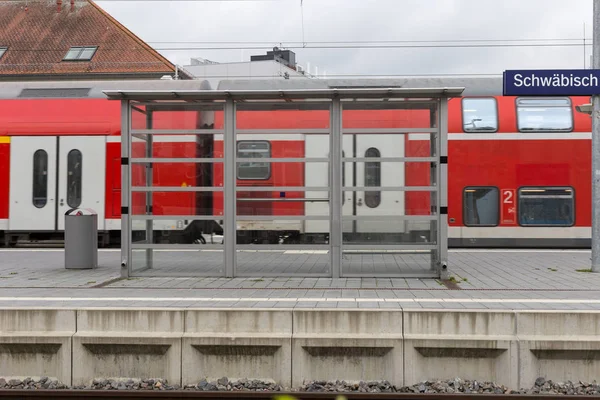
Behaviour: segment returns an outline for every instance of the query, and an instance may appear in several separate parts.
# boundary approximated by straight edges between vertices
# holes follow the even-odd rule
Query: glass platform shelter
[[[121,101],[122,135],[121,140],[122,217],[121,276],[302,277],[350,278],[355,277],[441,277],[447,267],[447,100],[461,94],[464,88],[347,88],[260,90],[105,90],[108,99]]]

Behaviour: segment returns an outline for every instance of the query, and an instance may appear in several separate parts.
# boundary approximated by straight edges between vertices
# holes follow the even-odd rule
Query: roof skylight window
[[[90,61],[94,55],[97,49],[97,46],[89,47],[71,47],[62,61]]]

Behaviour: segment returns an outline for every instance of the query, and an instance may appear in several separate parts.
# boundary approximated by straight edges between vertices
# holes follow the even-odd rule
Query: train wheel
[[[205,244],[207,243],[205,238],[201,235],[201,236],[194,240],[194,243],[199,244]]]
[[[18,236],[5,235],[4,240],[4,246],[8,248],[11,248],[16,246],[18,242]]]

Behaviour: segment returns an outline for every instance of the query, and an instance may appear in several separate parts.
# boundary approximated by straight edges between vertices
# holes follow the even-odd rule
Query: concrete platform
[[[101,250],[97,270],[65,270],[63,250],[0,250],[0,378],[54,376],[69,385],[87,384],[94,378],[142,379],[159,377],[180,385],[197,384],[199,380],[223,377],[271,380],[287,387],[299,387],[305,379],[356,380],[386,379],[395,385],[410,385],[423,380],[463,378],[497,382],[513,388],[531,387],[539,376],[556,381],[590,381],[600,376],[600,275],[588,272],[590,251],[450,250],[450,282],[427,279],[381,279],[267,278],[139,277],[121,280],[118,269],[119,251]]]
[[[238,275],[249,276],[279,276],[283,275],[314,276],[328,275],[330,258],[328,250],[238,250],[237,255],[237,265]],[[183,277],[207,275],[213,276],[222,274],[223,262],[223,252],[219,250],[154,250],[152,270],[146,270],[146,259],[145,250],[133,250],[132,269],[136,271],[136,275],[145,276],[164,276],[168,277],[179,276]],[[431,255],[429,251],[409,251],[395,252],[387,251],[379,253],[363,252],[347,252],[342,259],[342,267],[348,275],[368,274],[377,275],[409,275],[422,276],[430,271]]]
[[[0,307],[19,305],[26,306],[111,307],[177,307],[294,308],[301,307],[322,308],[396,308],[493,309],[552,309],[579,310],[600,309],[600,274],[589,273],[590,251],[580,250],[555,251],[551,250],[450,250],[449,257],[451,280],[443,282],[435,279],[357,278],[330,279],[326,278],[237,278],[231,279],[203,277],[140,277],[121,279],[119,273],[119,250],[99,250],[99,268],[92,270],[65,270],[63,249],[36,250],[2,249],[0,253]]]

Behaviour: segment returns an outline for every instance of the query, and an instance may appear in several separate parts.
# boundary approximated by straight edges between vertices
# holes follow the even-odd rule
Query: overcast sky
[[[422,48],[416,49],[395,48],[379,49],[292,49],[296,54],[296,61],[303,66],[310,62],[312,74],[316,65],[319,73],[326,71],[328,75],[364,74],[369,75],[486,73],[499,74],[505,69],[548,68],[580,68],[584,67],[583,36],[584,22],[588,38],[592,37],[593,0],[311,0],[303,0],[304,28],[304,42],[346,41],[422,41],[490,39],[578,39],[567,43],[579,43],[576,47]],[[303,39],[301,0],[257,0],[133,1],[97,0],[100,6],[172,61],[181,65],[190,64],[190,57],[200,57],[219,62],[248,61],[251,54],[264,54],[267,49],[245,50],[213,50],[193,49],[180,51],[164,49],[176,47],[249,47],[253,44],[209,44],[205,42],[262,42],[271,47],[279,43],[300,45]],[[585,59],[589,62],[592,46],[587,46]],[[545,43],[560,43],[556,40]]]

